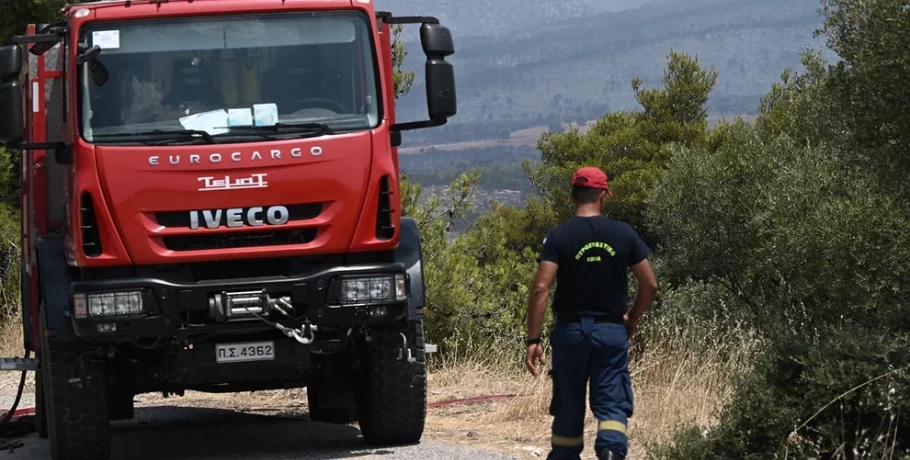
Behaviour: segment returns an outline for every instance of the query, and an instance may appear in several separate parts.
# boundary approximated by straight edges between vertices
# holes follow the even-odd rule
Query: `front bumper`
[[[408,313],[408,300],[383,303],[379,309],[376,305],[335,306],[333,289],[340,278],[346,276],[391,275],[406,275],[406,266],[398,263],[333,267],[298,276],[234,279],[193,282],[175,282],[154,278],[134,278],[75,282],[71,285],[70,298],[76,294],[90,294],[131,291],[141,291],[143,307],[141,316],[76,318],[71,301],[67,311],[76,336],[88,340],[104,342],[114,342],[140,338],[187,337],[198,335],[228,335],[245,334],[276,329],[272,325],[253,317],[240,321],[229,321],[212,317],[211,298],[220,294],[247,291],[261,291],[290,300],[296,319],[304,319],[320,327],[344,329],[355,326],[388,324],[406,318]]]

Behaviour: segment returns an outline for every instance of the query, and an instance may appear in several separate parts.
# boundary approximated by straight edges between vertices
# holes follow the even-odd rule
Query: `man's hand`
[[[629,314],[624,314],[624,324],[627,331],[627,335],[630,340],[633,337],[637,329],[639,319],[631,317]]]
[[[639,322],[647,309],[654,300],[658,288],[655,275],[648,259],[644,259],[631,267],[632,271],[638,281],[638,288],[634,304],[627,314],[624,315],[624,322],[628,337],[631,339],[635,333]]]
[[[526,364],[527,368],[532,375],[536,377],[538,376],[538,365],[542,366],[546,365],[546,361],[544,357],[544,352],[542,346],[539,344],[533,344],[528,346],[526,354]]]

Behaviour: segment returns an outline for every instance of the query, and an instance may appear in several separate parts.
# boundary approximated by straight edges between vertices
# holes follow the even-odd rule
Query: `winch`
[[[291,302],[290,296],[284,296],[272,297],[266,289],[252,291],[228,292],[216,293],[209,298],[209,309],[211,317],[219,322],[228,322],[258,320],[263,316],[268,316],[270,311],[275,311],[291,318],[296,312]]]

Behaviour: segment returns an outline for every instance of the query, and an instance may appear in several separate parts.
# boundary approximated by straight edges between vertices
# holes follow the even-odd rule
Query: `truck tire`
[[[365,345],[365,384],[358,397],[357,405],[360,428],[366,442],[373,445],[396,445],[418,443],[422,436],[426,420],[427,381],[423,325],[422,320],[391,327]],[[415,362],[399,359],[399,353],[403,345],[402,332],[406,337]]]
[[[45,400],[44,379],[40,361],[40,356],[38,356],[39,362],[38,368],[35,372],[35,409],[34,422],[36,430],[40,437],[45,439],[48,438],[47,410]]]
[[[107,363],[103,356],[93,353],[90,347],[74,341],[65,341],[55,337],[47,337],[43,304],[41,310],[41,351],[47,413],[49,439],[52,460],[108,460],[110,456],[110,425],[108,415],[107,386]]]
[[[343,425],[352,424],[356,419],[356,409],[352,407],[351,408],[337,407],[339,408],[322,407],[319,402],[319,393],[326,390],[313,386],[307,388],[307,394],[310,420],[312,421]]]

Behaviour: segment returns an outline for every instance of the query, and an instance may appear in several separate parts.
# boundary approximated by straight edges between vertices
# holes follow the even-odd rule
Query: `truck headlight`
[[[354,277],[342,279],[341,284],[341,301],[342,305],[383,303],[407,300],[406,279],[404,273],[396,275],[388,275],[364,277]]]
[[[73,313],[76,318],[116,318],[141,316],[143,312],[143,297],[141,291],[132,291],[128,292],[96,293],[89,294],[79,293],[73,295]]]

